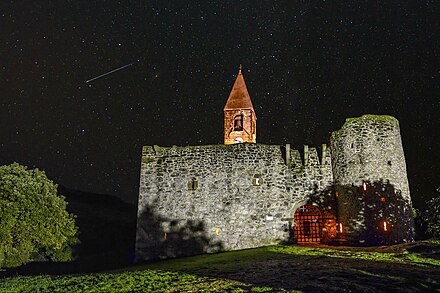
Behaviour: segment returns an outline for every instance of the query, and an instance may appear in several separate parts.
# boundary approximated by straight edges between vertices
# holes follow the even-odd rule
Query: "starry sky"
[[[269,144],[290,144],[301,149],[303,144],[318,146],[328,141],[331,131],[339,129],[347,117],[356,117],[366,113],[394,115],[400,122],[412,197],[416,206],[423,206],[423,202],[433,196],[440,185],[440,100],[439,96],[440,58],[440,12],[434,1],[209,1],[75,0],[44,1],[17,1],[4,0],[0,12],[0,164],[15,162],[41,169],[58,184],[84,191],[116,195],[132,203],[137,202],[141,149],[143,145],[198,145],[223,143],[223,109],[236,76],[239,64],[243,64],[243,72],[257,116],[257,142]],[[114,72],[94,80],[89,80],[119,68]]]

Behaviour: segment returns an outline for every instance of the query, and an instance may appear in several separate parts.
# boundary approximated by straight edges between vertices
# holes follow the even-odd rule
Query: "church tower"
[[[240,66],[239,72],[224,109],[224,145],[246,142],[251,143],[256,143],[256,115],[243,77],[241,65]]]

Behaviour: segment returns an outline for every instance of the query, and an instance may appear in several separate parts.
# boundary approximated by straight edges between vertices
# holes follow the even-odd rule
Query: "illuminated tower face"
[[[230,94],[227,102],[224,108],[224,144],[230,144],[247,142],[250,143],[256,143],[256,116],[246,85],[240,68],[239,72]]]

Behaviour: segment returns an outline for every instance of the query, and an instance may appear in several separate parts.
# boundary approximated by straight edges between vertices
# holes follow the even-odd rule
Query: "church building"
[[[329,145],[324,144],[318,148],[305,145],[301,150],[292,149],[290,145],[269,145],[257,143],[256,138],[257,117],[240,67],[240,69],[224,108],[224,145],[172,147],[144,146],[142,152],[139,193],[136,244],[136,258],[140,261],[223,251],[245,249],[281,243],[323,243],[339,245],[387,245],[411,241],[414,235],[411,203],[404,155],[398,121],[394,117],[383,115],[364,115],[360,117],[347,119],[341,129],[332,133]]]

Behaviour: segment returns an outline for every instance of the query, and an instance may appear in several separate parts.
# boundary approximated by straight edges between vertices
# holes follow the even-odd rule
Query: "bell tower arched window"
[[[234,131],[242,131],[243,129],[243,116],[242,114],[240,115],[235,116],[234,121]]]

